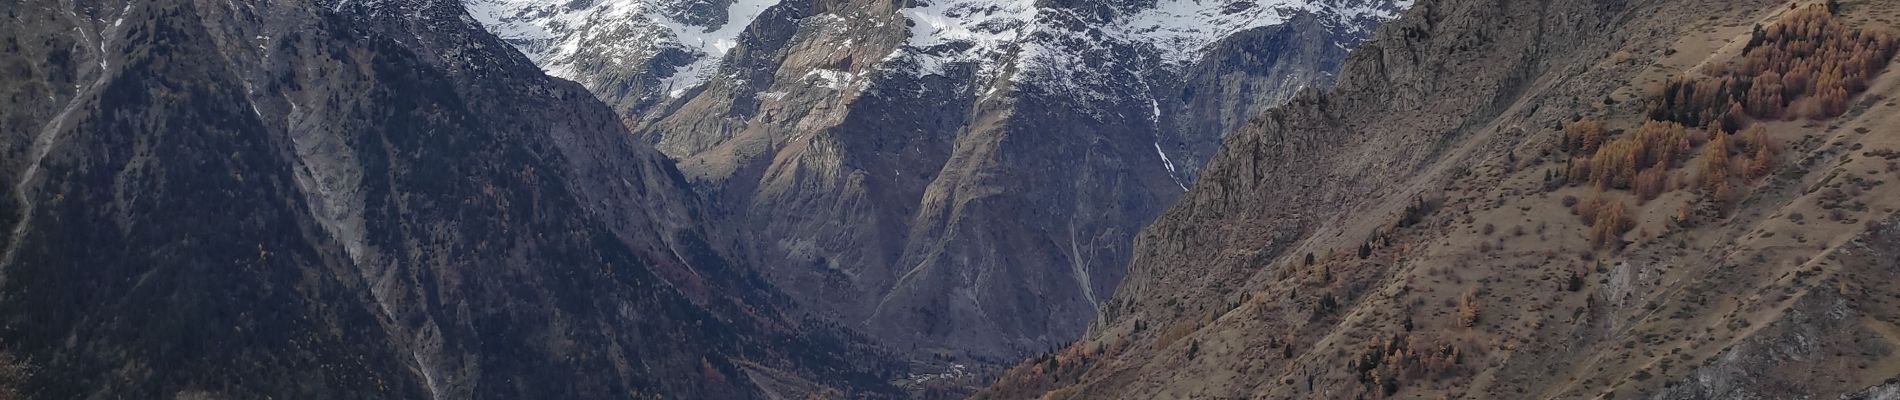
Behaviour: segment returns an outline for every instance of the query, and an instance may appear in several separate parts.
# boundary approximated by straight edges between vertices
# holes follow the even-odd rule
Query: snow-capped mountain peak
[[[726,53],[736,46],[739,34],[770,7],[777,4],[776,0],[687,1],[615,0],[592,1],[504,0],[466,0],[469,12],[497,36],[515,45],[551,75],[589,83],[583,71],[602,67],[591,63],[622,67],[647,61],[663,51],[675,50],[692,59],[661,78],[663,89],[676,96],[708,79]]]

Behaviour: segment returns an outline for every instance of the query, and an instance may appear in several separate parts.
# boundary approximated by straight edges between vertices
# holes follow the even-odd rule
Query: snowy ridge
[[[1199,55],[1199,51],[1219,40],[1240,31],[1283,23],[1294,12],[1316,12],[1317,5],[1297,0],[1269,0],[1265,5],[1253,1],[1177,0],[1165,0],[1157,3],[1155,7],[1129,15],[1107,30],[1120,39],[1152,45],[1167,62],[1174,64],[1189,62]]]
[[[1035,0],[908,0],[899,11],[912,24],[905,45],[885,58],[881,68],[920,75],[945,75],[954,65],[973,65],[980,83],[1014,70],[1011,80],[1050,83],[1050,88],[1088,99],[1108,96],[1088,87],[1111,77],[1106,73],[1132,62],[1178,68],[1198,60],[1212,44],[1240,32],[1284,23],[1299,14],[1316,15],[1326,25],[1360,30],[1366,20],[1392,19],[1415,0],[1157,0],[1153,3],[1112,8],[1108,15],[1079,15],[1075,9],[1037,7]],[[669,50],[687,54],[685,65],[672,55],[666,58],[675,70],[659,78],[659,91],[676,98],[714,77],[726,53],[737,46],[738,36],[778,0],[607,0],[585,1],[545,0],[462,0],[473,17],[499,37],[516,46],[551,75],[578,81],[592,88],[598,83],[589,81],[589,71],[648,69],[647,63]],[[1113,56],[1130,49],[1143,49],[1145,61]]]
[[[694,15],[688,8],[697,4],[660,0],[602,0],[589,3],[545,0],[464,0],[470,14],[497,36],[514,45],[551,75],[589,83],[580,78],[581,69],[593,69],[602,64],[624,67],[645,62],[666,49],[677,49],[691,55],[693,61],[663,78],[660,89],[675,97],[705,82],[717,68],[724,55],[736,46],[739,34],[779,0],[734,0],[725,6],[723,15]],[[697,25],[686,21],[714,21]]]
[[[1283,23],[1299,12],[1321,16],[1332,24],[1358,27],[1364,25],[1341,23],[1368,18],[1383,20],[1395,18],[1400,11],[1410,7],[1412,0],[1401,0],[1392,3],[1397,6],[1378,7],[1376,3],[1362,3],[1345,6],[1306,0],[1161,0],[1153,7],[1126,16],[1108,30],[1120,39],[1152,45],[1168,64],[1180,64],[1195,61],[1203,50],[1220,40],[1239,32]]]
[[[1017,50],[1015,65],[1019,70],[1032,70],[1044,65],[1063,70],[1080,64],[1085,52],[1123,45],[1150,48],[1167,65],[1179,66],[1195,61],[1215,42],[1243,31],[1280,24],[1301,13],[1317,15],[1329,26],[1364,27],[1355,21],[1392,19],[1412,4],[1414,0],[1159,0],[1151,7],[1127,11],[1100,25],[1073,23],[1085,19],[1068,10],[1038,8],[1032,0],[924,0],[901,11],[914,24],[905,50],[892,55],[888,60],[906,60],[917,64],[916,72],[923,75],[942,74],[946,63],[977,62],[980,71],[993,71],[1010,62],[1004,59]]]

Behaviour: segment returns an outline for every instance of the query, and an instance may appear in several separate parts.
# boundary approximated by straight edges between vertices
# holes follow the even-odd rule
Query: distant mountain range
[[[467,0],[471,14],[555,76],[577,80],[619,111],[635,134],[680,161],[681,170],[741,226],[753,265],[802,304],[901,351],[995,363],[1050,348],[1074,338],[1120,282],[1135,233],[1191,184],[1225,132],[1302,90],[1329,87],[1340,60],[1382,21],[1397,16],[1411,1],[1108,1],[1052,2],[973,0],[904,1],[716,2]]]

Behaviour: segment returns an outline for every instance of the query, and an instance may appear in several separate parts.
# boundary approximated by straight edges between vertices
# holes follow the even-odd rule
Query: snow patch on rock
[[[917,65],[917,72],[923,75],[940,75],[946,72],[946,66],[957,63],[977,63],[979,75],[990,76],[1000,71],[1002,61],[1008,54],[1027,34],[1026,30],[1041,10],[1030,0],[928,0],[915,7],[905,8],[900,11],[912,24],[905,48],[892,54],[892,59],[905,59]]]
[[[858,75],[850,72],[826,69],[815,69],[804,75],[805,78],[814,79],[817,86],[821,86],[833,90],[842,90],[847,88],[854,84]]]
[[[662,16],[652,16],[671,32],[674,43],[689,49],[697,55],[697,59],[691,64],[662,79],[664,88],[671,97],[679,97],[687,90],[704,83],[718,68],[726,53],[737,46],[739,35],[770,7],[778,4],[778,0],[736,0],[727,9],[727,22],[716,27],[703,27],[691,25]]]

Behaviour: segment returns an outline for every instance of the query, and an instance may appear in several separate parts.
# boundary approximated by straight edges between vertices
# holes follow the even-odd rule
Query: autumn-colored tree
[[[1641,201],[1653,200],[1668,190],[1669,176],[1664,167],[1654,166],[1641,171],[1635,179],[1633,190]]]
[[[1768,176],[1775,166],[1776,162],[1774,149],[1765,146],[1758,149],[1750,160],[1748,172],[1750,179],[1760,179]]]
[[[1641,152],[1640,143],[1632,140],[1614,140],[1600,148],[1590,160],[1591,169],[1590,180],[1599,190],[1620,189],[1628,188],[1630,183],[1634,180],[1634,172],[1638,167],[1638,159]]]
[[[1722,133],[1718,133],[1704,146],[1700,168],[1699,189],[1706,194],[1715,192],[1720,188],[1727,185],[1728,173],[1731,166],[1729,153],[1730,143],[1729,135]]]
[[[1666,168],[1675,168],[1690,153],[1691,145],[1689,137],[1684,126],[1676,123],[1649,121],[1639,128],[1634,138],[1641,144],[1641,151],[1638,161],[1639,166],[1646,168],[1653,166],[1662,166]]]
[[[1803,118],[1820,120],[1837,117],[1848,111],[1851,97],[1867,89],[1869,81],[1883,71],[1900,49],[1891,33],[1881,28],[1854,29],[1835,16],[1827,7],[1817,4],[1795,10],[1775,25],[1756,27],[1733,74],[1726,70],[1716,70],[1715,77],[1671,79],[1649,101],[1649,117],[1654,120],[1677,122],[1689,126],[1718,128],[1733,133],[1747,123],[1736,110],[1756,118],[1769,120]]]
[[[1577,154],[1592,154],[1606,139],[1607,135],[1602,122],[1592,119],[1583,119],[1572,123],[1565,130],[1566,136],[1566,147],[1572,150]]]
[[[1596,222],[1597,215],[1606,205],[1606,200],[1603,194],[1599,191],[1596,195],[1577,204],[1573,209],[1573,213],[1579,216],[1581,220],[1586,226],[1592,225]]]
[[[1572,158],[1569,167],[1566,171],[1566,181],[1574,184],[1587,181],[1591,175],[1591,164],[1590,157],[1584,156]]]
[[[1759,125],[1746,131],[1743,136],[1748,153],[1751,154],[1746,169],[1746,177],[1750,179],[1759,179],[1767,176],[1775,166],[1777,153],[1776,146],[1767,135],[1767,129]]]
[[[1622,201],[1608,200],[1594,215],[1594,219],[1589,234],[1589,238],[1594,246],[1600,248],[1617,246],[1621,244],[1621,236],[1633,228],[1632,212]]]
[[[1718,133],[1703,149],[1698,180],[1698,190],[1714,207],[1719,214],[1726,215],[1731,209],[1741,193],[1730,179],[1746,174],[1743,162],[1750,161],[1745,159],[1740,162],[1733,160],[1731,153],[1740,149],[1734,144],[1737,140],[1731,139],[1729,135]]]
[[[1460,366],[1462,355],[1459,347],[1447,341],[1429,338],[1419,334],[1396,333],[1388,336],[1374,338],[1360,351],[1348,360],[1347,365],[1367,388],[1381,395],[1393,395],[1407,382],[1424,379],[1439,380],[1470,370]]]
[[[1656,166],[1665,170],[1677,166],[1690,151],[1691,141],[1683,126],[1673,122],[1649,121],[1632,134],[1619,137],[1602,146],[1589,161],[1591,182],[1601,189],[1632,189],[1640,172]]]
[[[1848,93],[1845,87],[1832,87],[1819,90],[1808,99],[1802,116],[1814,120],[1823,120],[1842,115],[1848,110]]]
[[[1719,117],[1720,129],[1726,132],[1736,132],[1747,127],[1748,122],[1746,111],[1744,110],[1741,102],[1731,102],[1728,109]]]
[[[1478,299],[1479,294],[1477,289],[1474,288],[1463,293],[1459,300],[1457,311],[1460,325],[1466,327],[1472,327],[1476,326],[1481,317],[1483,306],[1482,301]]]
[[[1759,78],[1761,83],[1753,86],[1746,94],[1744,102],[1744,108],[1749,115],[1765,119],[1779,119],[1784,112],[1786,103],[1783,98],[1779,75],[1773,72],[1768,73]]]

